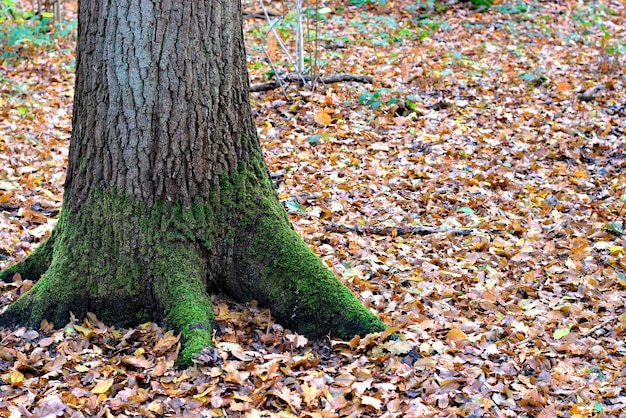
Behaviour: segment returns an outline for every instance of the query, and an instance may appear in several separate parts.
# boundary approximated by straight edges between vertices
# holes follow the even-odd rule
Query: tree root
[[[215,320],[208,292],[217,288],[242,303],[254,299],[269,309],[282,324],[313,339],[322,339],[328,336],[350,339],[356,334],[362,335],[383,331],[387,326],[353,294],[312,251],[294,230],[268,176],[261,180],[254,174],[264,166],[243,166],[234,175],[232,184],[225,176],[209,202],[184,208],[180,205],[159,203],[149,208],[134,197],[112,192],[96,192],[76,210],[63,211],[53,234],[25,260],[2,273],[7,277],[16,272],[36,281],[33,287],[8,307],[0,317],[0,325],[26,325],[36,328],[44,318],[58,325],[66,324],[73,313],[78,319],[93,311],[105,323],[133,326],[146,321],[164,322],[165,326],[181,334],[182,350],[179,356],[179,365],[188,367],[203,349],[211,346]]]
[[[312,339],[320,339],[329,336],[350,339],[356,334],[361,335],[383,331],[387,327],[380,319],[360,302],[356,297],[313,252],[293,229],[280,202],[265,198],[260,198],[255,206],[263,215],[254,220],[254,231],[243,232],[238,238],[238,260],[236,276],[245,278],[223,283],[229,295],[245,300],[254,299],[258,300],[260,306],[268,307],[280,323]]]
[[[16,273],[20,274],[23,280],[37,281],[47,270],[52,260],[54,243],[56,234],[54,229],[49,237],[34,250],[28,257],[21,261],[0,272],[0,282],[10,282]]]
[[[158,254],[153,264],[155,291],[160,303],[165,308],[165,323],[167,327],[181,333],[182,349],[178,361],[181,366],[186,367],[191,365],[195,354],[199,353],[203,348],[212,346],[212,335],[215,321],[211,302],[206,290],[207,286],[204,280],[203,268],[205,264],[198,252],[190,249],[190,245],[175,244],[171,246],[159,247],[163,253]]]

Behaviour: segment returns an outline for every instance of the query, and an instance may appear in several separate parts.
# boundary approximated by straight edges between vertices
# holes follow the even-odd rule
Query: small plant
[[[349,4],[352,5],[374,4],[381,4],[381,5],[386,3],[386,0],[350,0]]]
[[[53,36],[57,30],[61,36],[66,36],[74,30],[75,26],[75,22],[54,25],[54,14],[49,12],[44,11],[37,13],[31,10],[23,10],[18,7],[17,0],[2,0],[0,3],[0,43],[4,47],[0,55],[3,59],[15,56],[20,49],[27,45],[41,46],[53,44]]]
[[[488,9],[492,4],[492,0],[470,0],[470,2],[473,6],[474,8],[479,9]]]
[[[527,4],[520,0],[518,0],[514,3],[505,3],[494,6],[494,9],[502,13],[511,14],[526,13],[529,8]]]
[[[417,105],[415,103],[422,100],[420,97],[412,94],[406,95],[402,95],[402,92],[394,89],[381,88],[371,92],[361,88],[361,93],[358,98],[359,102],[360,103],[370,107],[375,110],[381,108],[382,105],[387,105],[391,106],[393,105],[413,111],[417,109]]]

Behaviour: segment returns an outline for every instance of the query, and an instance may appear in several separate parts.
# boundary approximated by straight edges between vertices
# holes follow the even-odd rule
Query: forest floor
[[[525,417],[626,416],[626,240],[623,229],[626,195],[626,7],[622,1],[501,1],[486,11],[473,10],[470,3],[447,1],[327,1],[320,1],[317,12],[306,12],[305,65],[323,76],[345,73],[372,76],[372,83],[346,82],[284,87],[250,94],[267,163],[298,232],[360,299],[403,337],[401,341],[384,342],[380,334],[345,341],[310,342],[275,323],[267,309],[213,297],[220,331],[214,340],[222,361],[205,359],[186,371],[174,368],[179,338],[151,323],[132,329],[116,329],[92,316],[65,324],[42,324],[41,329],[0,329],[0,417],[115,416],[246,416]],[[61,204],[70,133],[73,91],[75,3],[63,2],[66,21],[51,35],[46,27],[22,25],[21,42],[9,46],[11,21],[0,15],[0,247],[0,269],[24,257],[53,229]],[[245,0],[245,28],[252,84],[266,82],[273,71],[293,71],[256,2]],[[275,30],[293,57],[297,16],[291,2],[266,1],[267,8],[277,13]],[[5,307],[33,284],[19,279],[0,286],[0,307]]]

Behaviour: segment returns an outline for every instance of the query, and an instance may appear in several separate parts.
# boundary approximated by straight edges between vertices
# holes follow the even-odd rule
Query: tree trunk
[[[63,208],[55,231],[27,259],[2,272],[0,280],[10,279],[15,272],[38,281],[32,289],[11,305],[0,318],[2,324],[28,324],[36,327],[43,318],[65,324],[71,312],[80,317],[91,311],[107,322],[133,324],[149,320],[160,321],[181,333],[184,347],[180,360],[185,366],[202,347],[209,346],[214,321],[208,293],[219,289],[239,301],[256,299],[286,326],[315,339],[329,334],[342,338],[384,330],[384,324],[355,298],[311,251],[293,229],[277,197],[261,153],[249,103],[249,88],[243,42],[240,2],[233,0],[107,0],[79,2],[77,65],[73,126]]]

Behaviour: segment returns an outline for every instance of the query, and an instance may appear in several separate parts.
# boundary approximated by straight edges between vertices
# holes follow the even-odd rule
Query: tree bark
[[[73,125],[63,207],[56,230],[28,258],[0,274],[0,280],[9,280],[16,272],[37,281],[33,288],[10,306],[0,318],[0,324],[27,324],[36,327],[44,317],[59,324],[68,320],[70,311],[81,317],[91,310],[105,321],[130,325],[150,320],[161,321],[182,334],[181,364],[189,365],[195,353],[210,345],[214,319],[208,293],[220,289],[241,302],[255,298],[285,325],[314,339],[331,335],[342,338],[384,330],[384,324],[354,297],[295,233],[276,194],[261,153],[249,103],[249,87],[243,41],[240,2],[229,0],[108,0],[79,2],[79,20]]]

